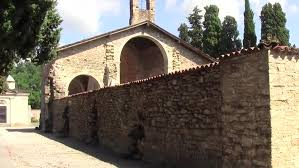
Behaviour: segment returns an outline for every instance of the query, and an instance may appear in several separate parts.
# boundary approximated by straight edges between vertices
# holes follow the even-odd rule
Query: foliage
[[[182,23],[178,29],[179,33],[179,37],[183,40],[189,43],[190,43],[190,38],[188,32],[189,34],[189,29],[187,25],[188,24]]]
[[[56,56],[56,48],[58,47],[59,35],[61,30],[59,27],[61,20],[55,8],[57,2],[53,0],[2,0],[0,4],[0,76],[7,76],[9,72],[12,68],[15,62],[19,62],[21,60],[31,60],[36,63],[41,64],[51,59]],[[0,82],[1,87],[4,82]]]
[[[0,94],[3,94],[7,91],[8,87],[7,85],[5,76],[0,76]]]
[[[189,33],[188,33],[191,40],[190,41],[192,42],[190,42],[192,46],[202,49],[203,32],[202,21],[203,16],[199,13],[203,12],[196,6],[193,10],[193,13],[188,16],[190,17],[187,18],[191,26],[190,25]]]
[[[220,49],[221,53],[226,53],[238,50],[240,50],[242,46],[241,40],[238,38],[239,34],[238,27],[237,23],[234,17],[230,16],[226,16],[222,24],[221,38],[220,43]]]
[[[29,103],[32,107],[32,108],[36,109],[40,108],[40,101],[41,93],[40,89],[41,83],[41,70],[42,72],[41,66],[38,66],[30,62],[24,62],[26,63],[21,63],[14,67],[12,71],[11,72],[11,76],[15,79],[17,86],[18,89],[22,91],[30,93],[29,99]]]
[[[253,20],[254,18],[254,14],[250,6],[249,0],[245,0],[245,4],[244,21],[244,35],[243,44],[244,48],[247,48],[256,46],[257,38],[255,30],[255,24]]]
[[[266,41],[272,40],[276,38],[278,39],[281,45],[290,45],[289,42],[289,31],[286,27],[286,21],[287,23],[286,15],[283,11],[280,4],[276,2],[273,6],[271,3],[267,3],[267,4],[263,6],[260,17],[262,26],[261,27],[261,40]]]
[[[208,54],[214,57],[218,56],[219,52],[219,43],[221,31],[221,22],[218,16],[219,14],[219,9],[218,7],[214,5],[210,5],[205,7],[206,12],[204,16],[205,22],[204,20],[203,26],[204,24],[203,40],[203,50]]]

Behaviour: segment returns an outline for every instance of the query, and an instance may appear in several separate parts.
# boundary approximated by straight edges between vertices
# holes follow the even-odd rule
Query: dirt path
[[[42,134],[32,128],[0,128],[0,168],[150,168],[150,166],[144,163],[125,160],[118,156],[104,149],[97,147],[88,146],[77,141],[67,138],[66,139],[58,138],[51,134]]]

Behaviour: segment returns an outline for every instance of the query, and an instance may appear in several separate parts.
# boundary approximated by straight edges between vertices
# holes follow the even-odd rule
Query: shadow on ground
[[[33,128],[27,128],[23,129],[15,128],[7,128],[6,130],[9,132],[33,133],[34,133],[38,134],[55,141],[63,144],[69,147],[79,151],[83,152],[100,160],[111,164],[114,165],[119,168],[163,168],[160,166],[151,164],[141,161],[126,160],[123,156],[115,153],[108,149],[98,145],[87,145],[80,141],[76,140],[72,138],[63,138],[56,136],[58,135],[52,134],[44,133],[40,131]]]

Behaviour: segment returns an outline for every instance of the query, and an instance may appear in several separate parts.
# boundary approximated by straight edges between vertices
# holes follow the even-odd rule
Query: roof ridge
[[[229,57],[233,57],[238,56],[247,55],[258,52],[262,50],[270,50],[276,52],[282,52],[292,54],[299,54],[299,49],[287,46],[282,46],[275,44],[271,45],[271,44],[264,45],[266,44],[260,44],[256,47],[244,48],[240,50],[232,52],[225,54],[220,55],[217,59],[219,61]]]
[[[150,25],[157,29],[174,40],[188,49],[194,52],[208,60],[213,62],[217,60],[205,53],[201,50],[192,46],[192,45],[188,43],[176,36],[167,31],[156,24],[150,21],[145,21],[140,23],[128,26],[123,28],[117,29],[113,31],[107,32],[106,33],[91,37],[85,39],[72,43],[62,46],[58,48],[58,51],[62,51],[66,49],[74,47],[78,45],[86,43],[102,38],[110,36],[114,34],[122,32],[132,28],[135,28],[140,26],[145,25],[149,26]]]
[[[277,46],[273,48],[270,50],[276,52],[281,53],[285,53],[299,55],[299,49],[297,48],[286,46]]]
[[[225,54],[220,55],[217,59],[218,60],[222,60],[229,57],[241,56],[242,55],[247,55],[261,51],[262,49],[258,47],[252,47],[248,48],[244,48],[240,50],[232,52]]]

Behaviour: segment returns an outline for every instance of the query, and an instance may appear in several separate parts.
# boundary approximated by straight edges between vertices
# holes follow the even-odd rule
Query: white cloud
[[[184,0],[181,5],[181,6],[185,12],[190,13],[191,13],[192,9],[197,5],[203,12],[203,13],[205,12],[204,7],[210,5],[216,5],[220,8],[220,12],[219,14],[221,19],[222,19],[227,15],[233,16],[239,21],[241,18],[241,14],[242,16],[241,10],[240,10],[243,5],[243,1],[237,0],[208,0],[210,1],[204,0]]]
[[[98,32],[99,30],[100,20],[102,16],[106,13],[112,14],[116,14],[119,12],[120,8],[120,0],[108,0],[110,1],[104,0],[58,0],[58,4],[57,8],[63,20],[62,26],[65,32],[66,31],[73,31],[84,34],[94,34]]]
[[[170,9],[176,6],[177,0],[165,0],[165,5],[166,9]]]
[[[292,4],[294,5],[290,5],[290,12],[295,13],[297,13],[299,10],[299,6]]]

